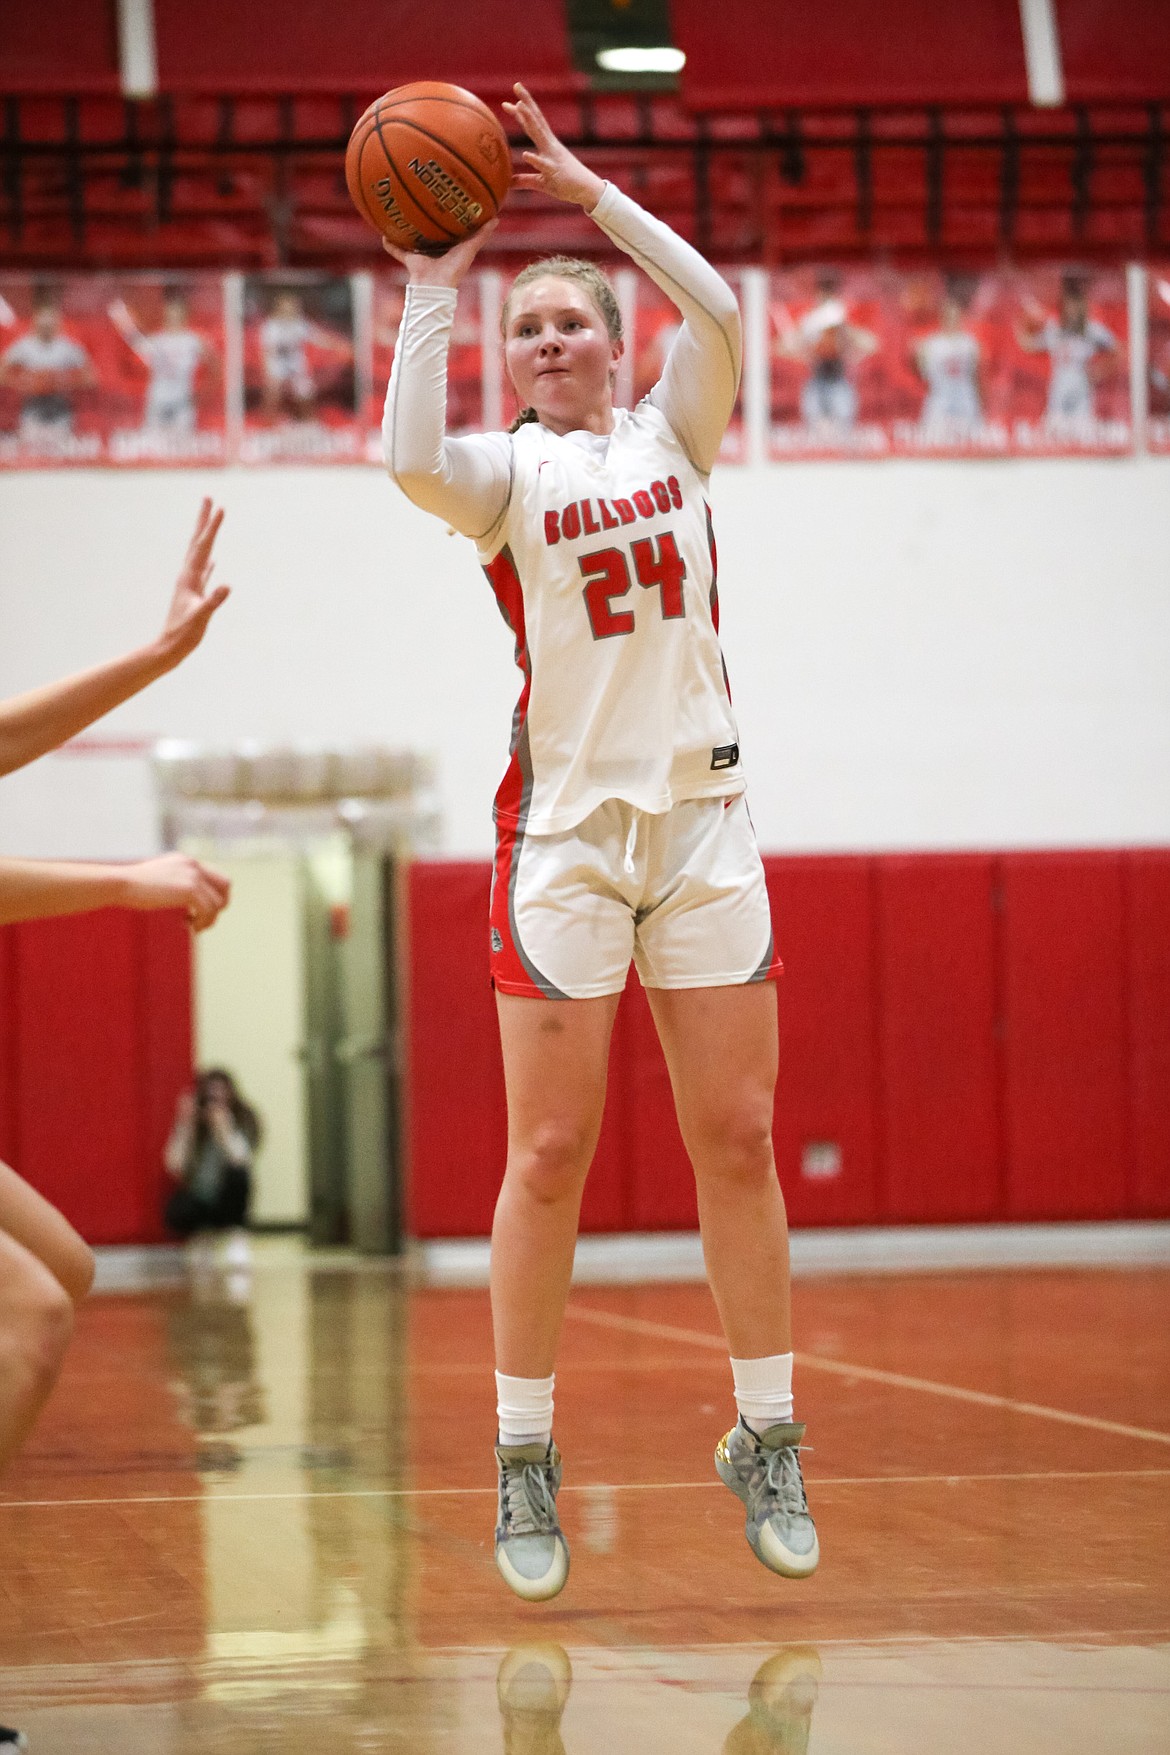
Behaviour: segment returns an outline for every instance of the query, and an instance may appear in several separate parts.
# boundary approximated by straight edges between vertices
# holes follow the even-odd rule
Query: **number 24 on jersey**
[[[611,547],[579,557],[579,569],[586,582],[583,596],[594,639],[604,639],[633,633],[636,618],[632,608],[614,609],[611,604],[629,594],[634,582],[630,570],[631,559],[637,583],[643,588],[659,590],[661,614],[665,621],[685,616],[683,589],[686,567],[672,532],[668,530],[655,537],[640,538],[631,543],[628,557],[624,548]]]

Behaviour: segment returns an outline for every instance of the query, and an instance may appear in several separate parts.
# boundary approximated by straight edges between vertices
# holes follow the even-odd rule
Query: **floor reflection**
[[[526,1643],[512,1647],[501,1660],[496,1683],[505,1755],[568,1755],[559,1730],[572,1685],[572,1664],[564,1647],[554,1643]]]
[[[376,1266],[312,1259],[283,1244],[258,1250],[254,1278],[201,1273],[185,1287],[99,1297],[84,1310],[62,1388],[0,1496],[0,1719],[30,1730],[36,1755],[650,1755],[1094,1755],[1165,1755],[1170,1746],[1170,1342],[1167,1274],[1022,1274],[800,1284],[798,1317],[807,1345],[833,1367],[799,1373],[813,1449],[807,1474],[826,1556],[817,1577],[795,1586],[766,1573],[743,1543],[742,1513],[711,1471],[731,1385],[704,1287],[592,1287],[575,1296],[558,1379],[558,1435],[567,1460],[562,1509],[575,1560],[564,1596],[534,1610],[506,1594],[493,1565],[491,1334],[484,1292],[423,1290]]]
[[[748,1689],[748,1714],[733,1728],[723,1747],[723,1755],[806,1755],[823,1668],[819,1654],[813,1647],[798,1647],[774,1653],[759,1666]]]

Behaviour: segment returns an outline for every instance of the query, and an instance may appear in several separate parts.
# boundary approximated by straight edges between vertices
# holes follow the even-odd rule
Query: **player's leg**
[[[739,1421],[716,1449],[718,1474],[746,1505],[746,1534],[756,1556],[772,1570],[791,1577],[806,1577],[817,1565],[820,1550],[805,1496],[797,1452],[805,1429],[793,1419],[790,1293],[787,1221],[772,1150],[772,1110],[778,1058],[776,996],[772,983],[647,992],[667,1062],[681,1131],[694,1168],[706,1268],[730,1348]]]
[[[72,1332],[74,1307],[91,1289],[94,1267],[92,1252],[60,1213],[10,1168],[0,1162],[0,1469],[18,1451],[55,1383]]]
[[[716,1450],[716,1470],[748,1506],[747,1537],[758,1557],[775,1570],[802,1577],[817,1564],[816,1535],[804,1501],[797,1451],[804,1429],[793,1421],[787,1222],[772,1150],[772,1118],[778,1058],[778,1028],[774,978],[781,970],[774,952],[770,904],[745,798],[690,801],[651,821],[650,895],[639,915],[635,956],[666,1057],[680,1126],[695,1172],[705,1261],[728,1342],[740,1422]]]
[[[568,1551],[556,1517],[555,1496],[560,1483],[560,1459],[552,1440],[553,1365],[569,1287],[582,1192],[602,1124],[609,1045],[619,996],[557,1000],[496,992],[508,1108],[508,1157],[492,1228],[491,1295],[497,1371],[500,1493],[496,1541],[497,1564],[512,1589],[527,1600],[544,1600],[562,1589],[568,1570]]]
[[[37,1256],[0,1229],[0,1470],[10,1461],[25,1440],[56,1381],[72,1334],[74,1304],[62,1285]]]
[[[508,1108],[508,1157],[492,1232],[491,1294],[497,1368],[506,1375],[529,1378],[546,1377],[552,1370],[569,1285],[582,1191],[601,1127],[610,1039],[619,995],[580,1000],[551,1000],[496,993]]]
[[[95,1264],[91,1249],[57,1209],[9,1166],[0,1161],[0,1229],[42,1262],[76,1304],[86,1297],[92,1286]]]
[[[749,1359],[787,1353],[791,1348],[788,1242],[785,1208],[776,1172],[771,1138],[774,1095],[778,1066],[777,1006],[774,982],[760,981],[749,984],[674,990],[648,988],[647,995],[670,1073],[680,1129],[695,1172],[706,1269],[733,1358]]]

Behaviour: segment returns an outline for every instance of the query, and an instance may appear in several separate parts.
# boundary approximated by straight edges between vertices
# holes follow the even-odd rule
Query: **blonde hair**
[[[623,340],[622,315],[614,287],[607,275],[594,262],[562,255],[555,255],[534,261],[521,270],[513,282],[501,312],[501,333],[506,339],[510,308],[513,296],[519,288],[543,277],[561,278],[578,284],[585,290],[605,324],[610,343]],[[525,408],[508,429],[514,431],[523,424],[536,421],[538,417],[532,408]]]

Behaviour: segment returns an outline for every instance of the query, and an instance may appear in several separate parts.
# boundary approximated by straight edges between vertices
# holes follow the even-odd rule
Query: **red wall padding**
[[[781,1061],[774,1136],[781,1177],[793,1223],[808,1225],[1170,1215],[1170,850],[1127,853],[773,857],[764,862],[785,973],[779,985]],[[507,1149],[503,1081],[488,974],[488,864],[416,864],[411,875],[411,1187],[407,1229],[420,1236],[487,1233]],[[605,1126],[582,1213],[589,1230],[688,1228],[696,1223],[693,1181],[674,1117],[669,1082],[644,995],[632,976],[615,1026]]]
[[[1119,854],[1017,855],[1004,862],[1003,916],[1006,1212],[1022,1218],[1102,1218],[1126,1210],[1129,1153],[1122,858]]]
[[[775,939],[785,966],[779,985],[780,1063],[774,1131],[778,1166],[793,1223],[815,1225],[870,1221],[877,1216],[877,1171],[875,1149],[876,1022],[873,1001],[873,884],[869,861],[845,857],[797,857],[764,861],[773,907]],[[833,1145],[840,1150],[841,1172],[834,1176],[805,1174],[808,1150]]]
[[[1026,103],[1026,75],[1018,0],[966,0],[962,7],[937,5],[937,0],[885,0],[879,9],[871,0],[822,0],[813,7],[800,0],[774,0],[765,8],[755,0],[670,0],[674,39],[687,56],[681,87],[688,106],[702,109],[919,103]]]
[[[491,867],[480,863],[416,863],[409,876],[409,1007],[410,1030],[408,1230],[419,1236],[484,1234],[489,1231],[498,1183],[506,1155],[506,1116],[501,1058],[488,973],[488,893]]]
[[[0,1067],[0,1138],[11,1161],[94,1244],[162,1239],[161,1211],[167,1181],[161,1159],[178,1092],[192,1075],[190,943],[186,925],[177,914],[145,915],[111,911],[0,929],[0,1001],[3,1005]]]
[[[881,1209],[912,1221],[969,1221],[991,1219],[1000,1209],[1000,1123],[997,1070],[997,933],[995,860],[984,856],[885,859],[876,862],[876,988],[880,995],[878,1124],[880,1133]]]
[[[1135,854],[1126,861],[1127,897],[1126,989],[1129,1003],[1128,1019],[1131,1099],[1130,1207],[1137,1214],[1163,1213],[1167,1205],[1166,1187],[1170,1160],[1170,850],[1152,850]]]

